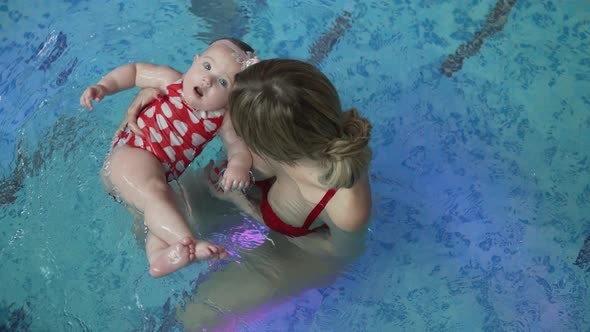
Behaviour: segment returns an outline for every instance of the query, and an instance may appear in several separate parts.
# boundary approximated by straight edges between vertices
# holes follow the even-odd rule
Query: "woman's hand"
[[[144,136],[141,130],[137,124],[137,118],[139,114],[143,109],[147,105],[153,101],[158,98],[159,90],[155,88],[144,88],[139,91],[135,98],[128,108],[125,116],[115,132],[113,139],[116,139],[123,130],[127,127],[137,135],[142,137]]]

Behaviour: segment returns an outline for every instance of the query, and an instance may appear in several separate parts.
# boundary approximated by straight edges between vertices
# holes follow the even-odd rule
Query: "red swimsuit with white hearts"
[[[164,167],[167,180],[169,182],[179,177],[192,161],[199,155],[206,144],[215,136],[223,121],[223,113],[219,111],[204,112],[200,111],[195,111],[185,103],[181,96],[182,86],[182,79],[167,86],[167,95],[158,95],[157,99],[144,108],[138,117],[137,122],[145,137],[140,137],[127,128],[121,133],[113,145],[113,149],[122,145],[126,145],[147,150],[157,157]]]

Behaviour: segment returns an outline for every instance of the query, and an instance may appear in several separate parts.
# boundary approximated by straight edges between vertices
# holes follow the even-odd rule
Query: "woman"
[[[229,200],[271,228],[270,239],[256,249],[242,253],[241,264],[229,264],[211,273],[206,280],[198,284],[197,293],[177,314],[186,329],[215,325],[228,319],[226,313],[241,314],[265,302],[302,291],[306,288],[324,286],[332,282],[344,265],[362,253],[371,209],[371,198],[368,174],[371,151],[368,145],[370,136],[371,124],[354,110],[342,112],[338,94],[329,79],[312,65],[296,60],[275,59],[263,61],[250,67],[236,75],[235,87],[230,96],[230,115],[236,131],[252,152],[256,186],[245,195],[238,192],[227,194],[216,192],[216,196]],[[189,189],[188,198],[190,204],[203,201],[193,174],[180,180]],[[209,166],[206,175],[214,178],[215,174]],[[201,207],[192,207],[192,211],[206,211]],[[211,220],[207,216],[200,215],[198,220]]]
[[[368,145],[371,126],[367,120],[359,116],[355,109],[342,113],[338,94],[328,78],[313,66],[296,60],[269,60],[236,77],[236,86],[230,96],[230,113],[236,132],[253,152],[255,175],[262,193],[260,206],[250,211],[274,230],[288,236],[303,249],[320,255],[333,256],[351,256],[358,253],[359,245],[351,245],[351,234],[366,229],[371,209],[370,191],[367,170],[371,155]],[[312,220],[310,213],[316,206],[321,213]],[[303,227],[306,219],[310,225]]]

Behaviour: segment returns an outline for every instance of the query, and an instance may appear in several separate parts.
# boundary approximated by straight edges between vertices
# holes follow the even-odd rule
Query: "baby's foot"
[[[209,260],[222,259],[227,257],[227,253],[224,247],[210,243],[211,242],[200,240],[196,240],[194,247],[194,257],[198,260]]]
[[[188,237],[182,239],[179,243],[172,245],[167,248],[161,250],[157,255],[158,255],[151,265],[150,270],[150,274],[154,277],[161,277],[172,273],[188,265],[195,257],[195,244],[194,240]]]
[[[195,241],[190,237],[185,237],[179,242],[185,245],[189,248],[189,260],[192,261],[195,259]]]

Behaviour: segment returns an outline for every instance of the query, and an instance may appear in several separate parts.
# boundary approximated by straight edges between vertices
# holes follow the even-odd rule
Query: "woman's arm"
[[[127,127],[133,131],[137,136],[144,137],[143,133],[139,127],[137,123],[137,119],[139,114],[144,108],[146,106],[157,98],[160,91],[160,89],[154,88],[142,88],[136,95],[134,99],[128,108],[125,116],[116,130],[112,139],[115,140],[123,130]]]

